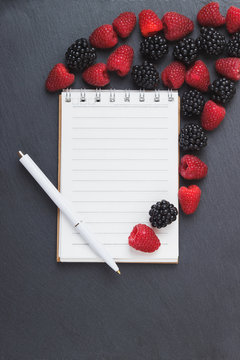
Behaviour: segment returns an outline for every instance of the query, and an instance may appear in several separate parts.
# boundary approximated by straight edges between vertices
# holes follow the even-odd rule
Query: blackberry
[[[173,55],[175,59],[180,61],[187,65],[188,65],[195,61],[198,56],[198,47],[197,47],[194,39],[190,38],[184,38],[184,39],[178,42],[175,47],[173,53]]]
[[[223,104],[225,104],[229,102],[232,98],[236,92],[236,90],[234,82],[223,77],[223,78],[216,79],[209,87],[211,99],[216,102]]]
[[[73,71],[81,71],[93,64],[96,58],[96,52],[95,48],[91,47],[88,42],[86,38],[81,38],[77,40],[68,48],[68,49],[65,55],[66,63],[69,69]]]
[[[181,103],[181,108],[183,115],[188,117],[197,116],[201,114],[203,110],[205,102],[204,98],[201,93],[197,90],[196,89],[192,89],[184,92]]]
[[[152,205],[150,210],[149,212],[150,218],[149,220],[152,226],[155,227],[160,228],[165,227],[175,221],[178,214],[176,207],[172,204],[165,200],[160,201],[162,202],[157,202],[156,204]]]
[[[198,151],[203,147],[207,145],[207,137],[201,126],[194,124],[187,124],[181,129],[179,137],[179,144],[181,148],[185,151],[194,151],[194,150]]]
[[[203,27],[200,30],[200,35],[196,41],[196,43],[199,48],[199,50],[203,50],[204,51],[209,55],[217,55],[221,54],[224,50],[226,43],[225,36],[213,28],[209,28]]]
[[[140,53],[144,56],[150,60],[156,60],[160,59],[163,55],[168,53],[168,45],[166,40],[163,36],[159,35],[155,35],[144,39],[140,44]]]
[[[230,57],[240,57],[240,32],[238,32],[234,34],[228,42],[227,45],[227,52]]]
[[[131,75],[132,75],[133,80],[139,88],[144,89],[155,89],[157,86],[159,82],[159,74],[153,64],[148,62],[149,61],[144,61],[142,65],[137,65],[133,66]]]

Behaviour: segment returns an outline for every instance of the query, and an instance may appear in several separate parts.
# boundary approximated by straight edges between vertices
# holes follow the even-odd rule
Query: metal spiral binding
[[[140,102],[144,102],[145,100],[145,95],[144,90],[139,90],[139,100]]]
[[[101,89],[96,89],[96,95],[95,100],[96,102],[100,102],[101,100]]]
[[[65,101],[66,102],[71,102],[71,90],[70,89],[66,89],[65,92],[66,92]]]
[[[71,102],[71,89],[66,89],[64,90],[65,94],[65,102]],[[85,89],[80,89],[80,102],[85,102],[86,100],[86,93]],[[115,89],[110,89],[110,102],[115,102],[116,100],[116,94]],[[98,88],[96,90],[95,99],[96,103],[101,101],[101,90],[102,89]],[[124,102],[130,102],[130,94],[131,94],[129,89],[126,89],[125,92],[124,98]],[[145,102],[145,91],[143,90],[139,90],[139,101],[141,102]],[[155,102],[160,102],[160,92],[157,88],[157,90],[155,90],[154,101]],[[168,89],[168,101],[172,102],[174,99],[173,93],[172,89]]]
[[[110,90],[110,102],[115,102],[115,90],[111,89]]]
[[[80,92],[80,102],[85,102],[86,100],[86,91],[83,89],[81,89]]]
[[[125,90],[125,94],[124,99],[125,102],[130,102],[130,90]]]
[[[155,94],[154,99],[155,102],[160,102],[160,94],[159,90],[155,90]]]
[[[174,99],[172,92],[172,89],[168,89],[168,101],[172,102]]]

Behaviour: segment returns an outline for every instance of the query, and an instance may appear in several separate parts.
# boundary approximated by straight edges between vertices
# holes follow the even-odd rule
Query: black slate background
[[[55,63],[63,61],[66,48],[77,38],[88,36],[95,27],[110,22],[121,12],[131,10],[138,14],[143,8],[152,8],[161,16],[167,11],[174,10],[185,14],[195,20],[197,11],[207,2],[196,0],[129,1],[103,0],[82,1],[72,0],[1,0],[0,5],[0,104],[0,192],[1,196],[0,235],[0,359],[49,360],[53,359],[110,360],[159,360],[240,360],[240,261],[239,213],[240,145],[239,139],[240,131],[240,90],[227,108],[227,116],[219,128],[210,134],[207,147],[199,155],[209,165],[209,173],[206,179],[199,182],[202,192],[201,203],[197,212],[189,217],[180,214],[180,265],[121,265],[122,277],[117,276],[102,264],[57,264],[55,260],[56,244],[56,208],[18,162],[17,150],[28,152],[55,184],[57,184],[58,96],[45,92],[44,83],[49,70]],[[129,75],[124,80],[113,75],[111,83],[112,88],[134,88]],[[141,37],[137,28],[127,41],[137,52],[133,63],[139,63],[138,44]],[[170,55],[157,64],[160,72],[171,59]],[[99,51],[99,60],[106,60],[110,51]],[[231,4],[227,1],[220,1],[223,14]],[[205,58],[214,79],[214,63]],[[78,77],[73,87],[77,88],[85,86]],[[233,5],[240,6],[240,1],[233,1]],[[194,36],[199,32],[196,25]]]

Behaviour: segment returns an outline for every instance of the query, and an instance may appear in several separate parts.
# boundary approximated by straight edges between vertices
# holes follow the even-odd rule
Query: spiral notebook
[[[169,263],[177,263],[179,251],[178,220],[165,228],[155,231],[161,242],[160,248],[154,253],[144,253],[131,248],[128,244],[128,237],[134,226],[139,223],[149,225],[149,212],[151,205],[165,198],[178,208],[178,147],[179,107],[178,92],[172,91],[92,90],[70,90],[62,92],[59,98],[59,190],[68,199],[79,216],[79,220],[85,221],[87,225],[98,241],[102,242],[114,259],[118,262]],[[60,211],[58,218],[57,260],[61,262],[97,262],[101,261],[75,231]]]

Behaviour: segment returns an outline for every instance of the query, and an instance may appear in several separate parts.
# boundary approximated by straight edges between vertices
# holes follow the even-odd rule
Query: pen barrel
[[[79,222],[79,223],[75,228],[77,232],[81,235],[82,239],[86,241],[98,256],[104,260],[114,271],[118,271],[119,269],[115,262],[109,254],[105,249],[105,248],[100,242],[96,242],[93,238],[93,235],[89,232],[87,227],[86,226],[83,222]]]
[[[102,244],[96,241],[83,223],[79,221],[75,214],[71,209],[71,207],[65,199],[61,194],[36,164],[29,156],[27,153],[20,158],[20,161],[22,164],[32,176],[40,186],[47,194],[56,205],[65,215],[68,219],[71,224],[75,227],[77,231],[81,236],[89,245],[95,253],[107,263],[113,270],[118,271],[118,267],[115,262],[108,253]]]
[[[56,205],[65,215],[73,226],[74,226],[79,222],[65,199],[61,194],[36,164],[29,156],[30,155],[26,154],[19,160],[22,164],[28,171],[36,181],[47,194]]]

